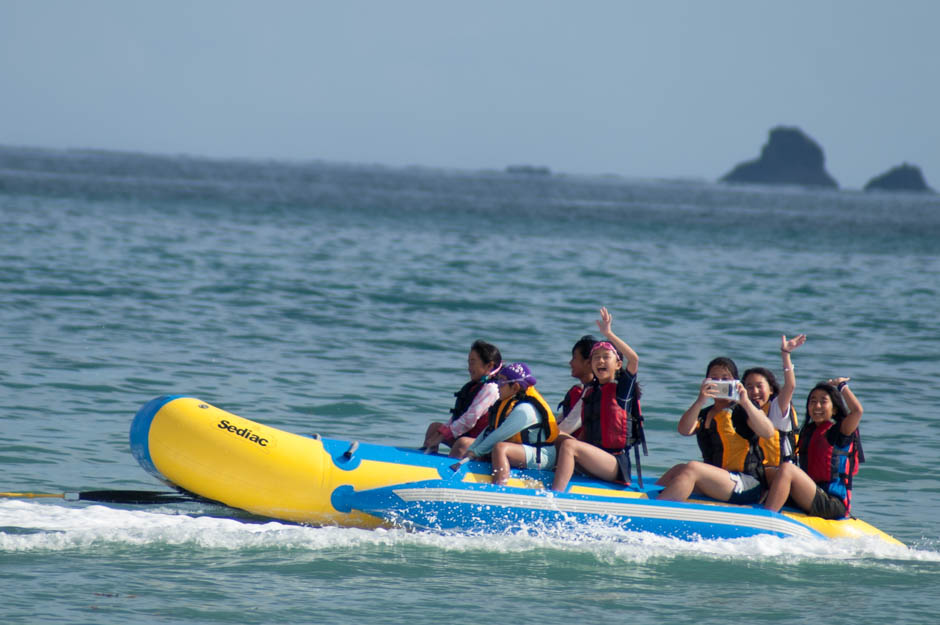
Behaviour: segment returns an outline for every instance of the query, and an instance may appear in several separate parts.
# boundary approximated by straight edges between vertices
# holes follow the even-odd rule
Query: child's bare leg
[[[500,485],[505,485],[508,480],[510,472],[510,467],[525,468],[526,464],[526,457],[525,450],[521,444],[502,441],[496,444],[493,449],[491,454],[491,458],[493,469],[493,483]]]
[[[439,445],[443,438],[439,431],[440,422],[432,422],[427,428],[422,448],[429,454],[437,453]]]
[[[457,458],[462,457],[466,451],[475,440],[473,437],[462,436],[455,441],[454,445],[450,448],[449,456]]]

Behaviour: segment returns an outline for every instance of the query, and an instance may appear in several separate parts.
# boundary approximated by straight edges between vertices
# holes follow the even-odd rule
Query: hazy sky
[[[63,148],[82,147],[179,154],[357,162],[476,169],[522,163],[548,166],[560,172],[716,179],[740,161],[756,157],[771,127],[781,124],[800,127],[824,148],[828,170],[844,188],[860,188],[869,178],[905,161],[919,165],[931,186],[940,187],[940,0],[890,2],[801,0],[785,2],[696,0],[685,2],[416,1],[320,2],[207,0],[107,1],[0,0],[0,144]]]

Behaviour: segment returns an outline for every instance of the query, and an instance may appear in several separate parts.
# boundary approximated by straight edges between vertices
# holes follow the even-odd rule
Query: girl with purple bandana
[[[517,362],[502,366],[495,376],[499,392],[499,399],[490,412],[488,429],[464,452],[464,457],[473,458],[484,458],[492,452],[495,445],[504,441],[526,444],[538,449],[551,444],[557,435],[558,431],[553,412],[550,406],[535,388],[536,378],[525,363]]]

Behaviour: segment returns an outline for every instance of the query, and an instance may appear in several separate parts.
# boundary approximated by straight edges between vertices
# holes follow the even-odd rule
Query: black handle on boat
[[[196,501],[196,499],[183,493],[173,492],[129,490],[98,490],[96,491],[86,491],[75,493],[66,493],[66,499],[70,499],[69,495],[77,495],[79,500],[106,503],[143,504],[178,503]]]
[[[23,499],[44,498],[60,498],[69,501],[89,501],[103,503],[138,504],[154,504],[192,502],[197,499],[182,493],[176,492],[129,490],[96,490],[88,491],[62,493],[0,492],[0,498],[19,498]]]
[[[469,461],[469,457],[465,457],[460,460],[454,464],[450,465],[450,469],[455,472],[459,471],[460,467]]]

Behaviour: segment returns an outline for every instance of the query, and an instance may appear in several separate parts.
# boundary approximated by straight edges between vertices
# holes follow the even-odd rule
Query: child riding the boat
[[[839,377],[816,385],[808,395],[806,408],[807,416],[799,437],[799,466],[792,464],[780,465],[763,507],[778,512],[785,503],[798,507],[811,515],[829,519],[840,519],[850,515],[852,476],[857,473],[859,462],[863,460],[858,433],[858,428],[863,412],[862,405],[848,386],[849,378]]]
[[[464,453],[462,457],[473,458],[483,458],[489,455],[495,445],[502,441],[510,441],[534,447],[537,456],[541,455],[540,448],[553,443],[558,433],[557,424],[551,408],[542,396],[535,388],[536,378],[525,363],[517,362],[501,367],[494,378],[499,390],[499,401],[490,409],[489,424],[485,432],[474,441]]]
[[[767,415],[747,399],[747,390],[738,379],[738,369],[731,358],[719,357],[709,363],[697,398],[680,418],[677,428],[682,436],[696,436],[704,461],[692,461],[671,467],[656,483],[665,487],[657,499],[683,502],[693,493],[703,494],[716,500],[734,503],[757,503],[763,491],[763,454],[757,441],[775,436],[777,431]],[[739,404],[742,410],[735,410],[735,398],[742,398]],[[707,399],[713,399],[712,405],[705,407]],[[733,392],[725,392],[730,387]]]
[[[591,351],[598,340],[592,335],[584,335],[572,346],[572,356],[569,362],[572,377],[578,378],[579,383],[572,386],[558,406],[559,411],[559,432],[578,438],[581,430],[580,423],[583,404],[581,400],[585,389],[589,387],[595,378],[591,364]]]
[[[559,411],[556,415],[559,431],[569,434],[580,432],[581,398],[585,387],[593,381],[594,375],[590,365],[590,350],[598,340],[589,334],[580,338],[572,348],[572,354],[569,363],[572,377],[577,378],[580,383],[571,387],[558,407]],[[515,442],[501,441],[494,446],[491,455],[494,483],[505,484],[509,478],[510,467],[549,470],[555,466],[556,450],[554,445],[544,445],[537,448]],[[566,421],[569,416],[573,417]]]
[[[747,398],[766,414],[777,430],[777,436],[760,439],[759,443],[764,457],[763,463],[766,468],[767,483],[772,482],[777,465],[795,460],[795,431],[798,426],[796,414],[791,401],[796,385],[795,368],[791,360],[791,352],[805,343],[806,339],[805,334],[800,334],[789,340],[784,334],[781,338],[780,349],[784,382],[781,388],[773,373],[762,366],[745,370],[741,380],[747,391]]]
[[[488,426],[487,414],[492,405],[499,399],[499,393],[493,377],[500,367],[502,362],[501,354],[497,347],[482,340],[476,340],[471,346],[468,356],[468,371],[471,379],[455,394],[456,400],[449,423],[433,422],[428,426],[422,448],[428,453],[436,453],[439,445],[443,443],[451,447],[451,456],[460,457],[473,440]]]
[[[566,431],[575,432],[581,428],[579,438],[563,434],[557,444],[556,471],[551,490],[565,491],[576,467],[594,476],[607,481],[630,483],[630,466],[629,448],[635,443],[639,414],[638,402],[640,391],[636,379],[639,359],[637,353],[624,341],[614,334],[611,328],[612,317],[606,308],[601,308],[597,325],[607,340],[594,343],[590,353],[594,380],[582,395],[580,414],[570,413],[564,421]]]

